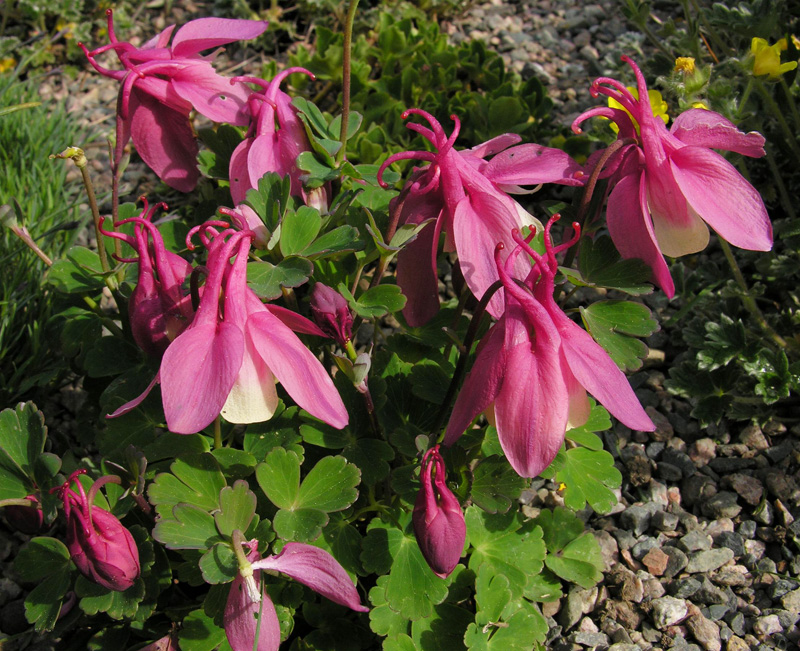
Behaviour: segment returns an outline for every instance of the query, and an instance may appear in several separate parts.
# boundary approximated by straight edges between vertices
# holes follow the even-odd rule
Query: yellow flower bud
[[[681,72],[685,75],[690,75],[694,74],[696,69],[695,64],[695,59],[692,57],[678,57],[675,61],[675,65],[674,70],[677,72]]]

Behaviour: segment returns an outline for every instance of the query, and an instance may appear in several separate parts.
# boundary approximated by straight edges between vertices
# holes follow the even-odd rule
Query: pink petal
[[[522,226],[521,219],[508,197],[497,191],[492,194],[485,192],[476,192],[470,194],[459,202],[455,211],[453,230],[454,239],[462,272],[467,283],[476,298],[480,299],[488,288],[499,279],[494,259],[494,252],[498,242],[511,243],[511,230]],[[502,291],[497,291],[490,301],[487,309],[492,316],[499,318],[503,311]],[[507,258],[509,246],[507,246],[502,259]],[[517,275],[524,278],[527,272],[523,271]],[[520,264],[522,256],[517,256]]]
[[[326,551],[308,544],[290,542],[285,544],[281,552],[253,563],[253,569],[278,571],[305,585],[334,602],[360,612],[368,612],[368,608],[361,605],[360,596],[347,573],[337,561]]]
[[[172,87],[182,98],[191,103],[198,112],[214,122],[233,124],[239,126],[247,125],[250,118],[247,101],[252,92],[245,84],[237,83],[231,84],[228,78],[218,75],[210,63],[199,61],[195,64],[184,66],[172,76]]]
[[[257,186],[259,180],[266,174],[272,172],[285,176],[290,170],[285,168],[284,163],[279,154],[279,141],[275,132],[266,134],[261,134],[254,138],[248,154],[248,172],[252,183]]]
[[[278,403],[278,398],[273,374],[253,347],[249,340],[245,339],[245,347],[241,366],[234,383],[220,412],[223,417],[230,423],[256,423],[268,420],[273,416]]]
[[[499,440],[509,462],[516,472],[524,477],[535,477],[553,461],[563,442],[568,418],[569,404],[569,394],[561,372],[557,350],[537,344],[534,353],[532,341],[513,348],[507,353],[505,374],[507,379],[495,401],[495,413]]]
[[[260,21],[240,19],[212,18],[200,18],[187,23],[180,28],[173,39],[172,50],[174,57],[181,57],[190,56],[207,49],[214,48],[236,41],[256,38],[266,30],[268,25],[267,21]]]
[[[163,357],[160,371],[164,412],[170,431],[181,434],[190,434],[200,431],[214,420],[219,414],[235,381],[242,363],[244,348],[244,337],[241,330],[232,324],[222,322],[217,326],[210,322],[187,329],[170,344]]]
[[[265,305],[262,303],[273,315],[279,318],[284,325],[288,326],[296,332],[306,335],[313,335],[317,337],[328,337],[317,324],[302,315],[280,306],[269,303]]]
[[[650,266],[653,272],[653,281],[660,286],[670,299],[674,294],[674,284],[665,261],[657,245],[650,217],[642,209],[647,204],[644,196],[643,171],[640,176],[627,175],[615,186],[608,199],[607,216],[608,229],[614,243],[623,258],[640,258]]]
[[[573,177],[582,167],[564,151],[535,144],[523,144],[506,150],[496,155],[482,171],[491,181],[500,185],[537,185],[543,183],[557,183],[578,186],[583,182]]]
[[[481,158],[485,158],[493,155],[507,148],[517,144],[522,140],[520,135],[507,133],[495,137],[470,149],[463,152],[465,154],[469,154]]]
[[[697,147],[684,147],[673,153],[670,159],[673,174],[689,204],[720,236],[735,246],[750,250],[767,251],[772,248],[773,239],[771,223],[761,196],[730,163],[717,153]]]
[[[674,136],[687,145],[706,147],[731,151],[752,157],[760,157],[765,155],[764,145],[765,141],[764,137],[758,132],[743,133],[731,122],[718,113],[702,109],[690,109],[680,114],[674,121],[670,131]]]
[[[131,136],[138,152],[147,165],[169,186],[182,192],[190,192],[195,188],[199,175],[196,163],[198,148],[189,120],[188,113],[184,114],[161,103],[149,95],[135,88],[131,94],[129,111]]]
[[[106,418],[115,418],[123,415],[131,411],[144,401],[156,384],[160,382],[160,373],[157,373],[153,379],[143,392],[142,394],[130,401],[120,407],[112,413],[107,415]]]
[[[579,383],[588,391],[615,417],[631,429],[642,431],[653,431],[655,427],[637,399],[624,374],[601,346],[595,342],[589,333],[565,316],[559,320],[558,326],[561,336],[562,350],[571,371]]]
[[[254,643],[257,629],[260,632],[256,651],[278,651],[281,640],[279,621],[273,604],[265,590],[262,590],[262,597],[260,603],[252,600],[245,589],[243,578],[238,574],[232,583],[226,603],[224,614],[224,626],[227,639],[233,651],[253,651]],[[255,572],[253,577],[257,584],[260,578],[259,573]],[[259,620],[260,609],[260,629],[258,628]]]
[[[253,182],[251,181],[248,169],[248,161],[249,153],[253,140],[252,138],[245,138],[234,150],[230,160],[229,171],[230,189],[233,202],[237,206],[241,204],[245,201],[247,191],[254,188]]]
[[[141,46],[140,50],[166,48],[170,38],[176,26],[175,24],[168,26],[158,34],[146,42]]]
[[[493,403],[501,389],[505,372],[505,318],[502,318],[488,331],[481,341],[473,368],[467,376],[456,400],[444,437],[444,444],[450,446],[459,438],[473,420]]]
[[[247,321],[246,332],[259,354],[298,405],[314,416],[339,429],[343,428],[348,422],[348,414],[331,379],[317,358],[307,349],[293,332],[276,317],[265,309],[264,311],[251,315]]]
[[[673,258],[698,252],[706,248],[710,237],[707,225],[688,204],[677,182],[668,168],[657,172],[646,171],[645,177],[647,203],[657,244],[662,254]]]
[[[397,282],[408,299],[406,306],[403,310],[403,315],[410,327],[418,327],[423,325],[436,315],[440,306],[436,263],[439,230],[436,223],[425,226],[419,233],[416,239],[405,246],[398,255],[397,264]]]

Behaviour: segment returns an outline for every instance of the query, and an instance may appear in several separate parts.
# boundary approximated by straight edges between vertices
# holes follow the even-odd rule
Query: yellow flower
[[[654,117],[659,117],[666,125],[669,119],[667,103],[663,99],[662,94],[656,90],[648,90],[648,96]],[[608,102],[609,107],[622,110],[630,116],[637,133],[639,132],[639,125],[630,113],[615,100],[609,97]],[[638,89],[631,87],[626,88],[631,93],[634,98],[638,100]],[[616,134],[619,130],[617,125],[613,122],[609,125]]]
[[[690,107],[693,108],[701,109],[706,110],[710,110],[709,108],[704,102],[700,101],[696,101],[691,103]]]
[[[752,71],[755,76],[767,76],[771,79],[777,79],[785,72],[795,69],[798,66],[796,61],[789,62],[781,64],[780,60],[781,56],[781,51],[786,50],[788,46],[787,40],[783,38],[771,46],[765,39],[754,37],[751,43],[750,53],[753,58],[753,67]]]
[[[674,71],[681,72],[685,75],[691,75],[695,73],[695,59],[692,57],[678,57],[675,61]]]
[[[17,61],[14,58],[9,57],[0,59],[0,73],[4,73],[12,69],[16,66]]]

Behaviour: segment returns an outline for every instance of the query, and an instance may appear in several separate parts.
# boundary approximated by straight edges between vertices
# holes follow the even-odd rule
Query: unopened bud
[[[458,500],[446,484],[445,466],[438,445],[428,451],[423,458],[420,478],[422,485],[414,507],[412,519],[416,540],[425,559],[435,574],[441,578],[446,578],[453,570],[461,557],[466,537],[466,527],[463,513]]]
[[[344,347],[351,338],[353,321],[347,301],[337,292],[331,288],[321,283],[316,283],[312,291],[310,305],[313,319],[323,332],[335,340]]]
[[[140,569],[138,549],[130,533],[114,515],[99,507],[92,505],[77,477],[85,471],[79,469],[69,477],[65,484],[57,489],[59,496],[63,501],[67,522],[67,546],[72,560],[85,577],[101,586],[113,591],[123,591],[131,587],[140,574]],[[70,487],[71,482],[77,485],[79,493],[75,493]],[[98,480],[95,485],[99,485],[104,480]],[[89,493],[93,496],[94,490]]]
[[[35,504],[30,506],[14,505],[5,506],[4,513],[7,523],[22,533],[32,535],[41,532],[44,523],[43,512],[39,505],[39,501],[34,495],[30,495],[24,498]]]

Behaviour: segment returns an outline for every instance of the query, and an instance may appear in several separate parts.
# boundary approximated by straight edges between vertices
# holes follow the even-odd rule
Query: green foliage
[[[48,160],[48,155],[60,151],[70,145],[85,142],[87,135],[68,114],[63,103],[48,103],[0,116],[0,195],[7,204],[0,208],[3,228],[0,232],[0,348],[0,403],[5,405],[22,396],[34,387],[46,384],[63,371],[63,361],[59,360],[57,341],[49,320],[55,311],[53,293],[43,289],[42,277],[46,266],[7,227],[13,222],[26,229],[41,249],[53,259],[59,259],[75,237],[81,217],[77,208],[80,184],[66,182],[68,167],[61,161]],[[38,99],[39,80],[22,81],[13,73],[0,74],[1,108]]]
[[[585,325],[597,342],[603,347],[622,370],[638,370],[642,364],[641,359],[647,355],[647,346],[636,337],[647,337],[660,328],[649,310],[644,304],[627,301],[599,301],[585,308],[579,308]]]

